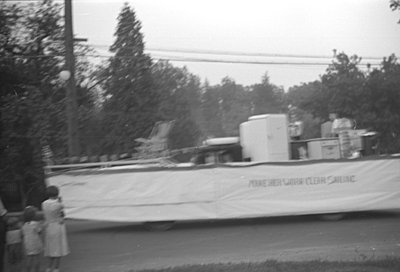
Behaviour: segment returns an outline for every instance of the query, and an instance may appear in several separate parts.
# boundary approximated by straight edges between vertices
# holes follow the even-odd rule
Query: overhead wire
[[[230,51],[212,50],[190,49],[160,48],[154,48],[150,47],[144,51],[149,53],[154,60],[161,60],[179,62],[204,63],[216,63],[237,64],[260,65],[275,65],[298,66],[326,66],[332,64],[332,61],[327,61],[328,60],[332,60],[333,56],[298,54],[282,54],[272,53],[248,52]],[[130,55],[99,54],[83,54],[75,53],[76,56],[80,56],[94,58],[111,58],[109,57],[125,59],[133,57]],[[2,58],[10,58],[14,59],[23,58],[39,58],[62,57],[64,55],[55,54],[50,55],[22,55],[2,56]],[[358,63],[362,66],[375,66],[380,64],[375,62],[382,59],[375,57],[368,57],[366,58],[361,58],[362,61],[369,60],[374,61],[370,63]],[[90,47],[97,48],[109,48],[109,45],[93,44],[89,44]],[[294,59],[311,60],[324,59],[325,61],[305,61],[301,62],[297,61],[283,60],[281,59]],[[233,56],[241,58],[256,57],[258,60],[250,59],[227,59],[227,57]],[[175,55],[166,55],[161,53],[175,53]],[[217,57],[205,57],[201,55],[219,56]],[[135,47],[124,47],[129,49]],[[271,58],[275,59],[279,59],[281,60],[271,60]]]
[[[213,50],[195,49],[163,48],[159,48],[149,47],[144,51],[155,52],[167,52],[171,53],[192,54],[219,55],[230,56],[255,57],[270,57],[285,58],[320,59],[332,59],[332,56],[324,55],[295,54],[285,54],[271,53],[255,52],[231,51]],[[368,56],[366,57],[362,57],[362,59],[375,60],[382,60],[382,58],[374,56]],[[95,44],[91,44],[92,47],[97,48],[109,48],[108,45]],[[132,47],[125,47],[128,48],[134,48]]]
[[[260,60],[255,60],[221,59],[221,57],[231,56],[240,57],[255,57],[264,59],[267,58],[281,59],[285,58],[290,59],[318,59],[331,60],[332,56],[298,54],[286,54],[250,52],[229,51],[213,50],[189,49],[161,48],[156,48],[150,47],[144,51],[151,53],[152,58],[160,60],[165,60],[177,62],[206,63],[215,63],[261,65],[275,65],[298,66],[326,66],[332,64],[332,62],[307,62]],[[374,62],[383,60],[377,57],[367,57],[365,58],[360,58],[364,61],[369,60]],[[107,48],[110,46],[98,44],[92,44],[91,46],[95,48]],[[197,56],[193,57],[194,54],[199,55],[208,55],[219,56],[219,58],[206,58],[203,56]],[[165,53],[174,53],[179,54],[182,56],[159,55],[158,52]],[[380,63],[360,63],[361,66],[376,66]]]
[[[278,65],[301,66],[326,66],[332,64],[331,62],[304,62],[282,61],[269,61],[247,60],[239,60],[208,58],[182,57],[180,56],[159,56],[155,55],[151,57],[156,60],[169,61],[180,62],[203,63],[216,63],[237,64],[260,65]],[[19,59],[28,59],[49,58],[53,57],[58,58],[65,57],[62,55],[15,55],[11,56],[2,56],[2,58]],[[103,58],[107,59],[112,57],[113,58],[118,58],[125,59],[132,58],[132,56],[126,55],[121,55],[117,56],[113,55],[89,54],[75,54],[75,56],[87,57],[92,58]],[[359,66],[374,66],[379,65],[379,63],[360,63]]]

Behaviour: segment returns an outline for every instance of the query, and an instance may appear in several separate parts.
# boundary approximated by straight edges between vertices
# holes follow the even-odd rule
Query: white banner
[[[370,160],[304,163],[258,164],[246,164],[218,167],[153,169],[116,171],[111,169],[95,170],[57,175],[49,178],[49,184],[59,186],[68,218],[131,222],[237,218],[307,214],[373,210],[400,209],[400,159],[395,159]]]

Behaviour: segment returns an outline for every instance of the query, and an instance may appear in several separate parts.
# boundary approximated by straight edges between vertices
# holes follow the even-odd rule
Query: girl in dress
[[[43,245],[41,236],[42,226],[39,222],[35,220],[36,214],[37,209],[32,206],[27,206],[24,211],[24,219],[25,223],[22,227],[22,231],[23,239],[25,250],[27,256],[26,265],[26,272],[39,272],[40,268],[40,260],[41,254],[43,250]]]
[[[47,191],[48,199],[42,203],[42,208],[44,216],[46,226],[45,231],[45,240],[44,255],[49,259],[47,271],[50,272],[59,272],[60,261],[61,257],[65,256],[69,254],[69,250],[66,233],[66,228],[64,222],[64,216],[63,205],[59,196],[59,189],[55,186],[48,186]]]

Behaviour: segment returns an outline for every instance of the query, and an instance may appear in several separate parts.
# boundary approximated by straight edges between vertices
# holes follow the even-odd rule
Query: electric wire
[[[167,61],[181,62],[202,63],[216,63],[237,64],[260,65],[278,65],[301,66],[324,66],[331,65],[331,62],[302,62],[280,61],[267,61],[245,60],[238,60],[203,58],[186,57],[168,56],[158,56],[156,55],[151,57],[156,60]],[[28,59],[51,58],[64,58],[64,55],[14,55],[10,56],[3,56],[0,58],[9,59]],[[113,55],[89,54],[75,54],[76,57],[103,58],[105,59],[114,58],[126,59],[133,58],[133,56],[125,55],[121,55],[117,56]],[[380,65],[377,63],[360,63],[357,65],[364,66],[373,66]]]
[[[157,48],[149,47],[144,51],[153,52],[166,52],[170,53],[193,54],[216,55],[232,56],[253,57],[263,57],[286,58],[291,58],[314,59],[332,59],[332,56],[322,55],[297,54],[287,54],[269,53],[255,52],[231,51],[212,50],[196,49],[188,49],[166,48]],[[366,57],[362,57],[362,59],[367,60],[382,60],[382,58],[374,56],[368,56]],[[95,44],[90,44],[91,47],[98,48],[109,48],[109,45]],[[124,47],[130,49],[135,47]]]

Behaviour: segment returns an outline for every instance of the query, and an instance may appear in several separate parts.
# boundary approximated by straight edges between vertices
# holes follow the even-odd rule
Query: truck
[[[337,216],[349,212],[388,210],[398,210],[400,206],[400,157],[395,155],[380,155],[350,158],[291,159],[291,149],[286,115],[268,115],[251,116],[248,121],[240,124],[240,137],[215,138],[205,141],[203,146],[197,148],[191,162],[176,163],[164,158],[144,160],[122,161],[74,166],[49,166],[48,184],[59,187],[68,218],[107,221],[144,223],[155,228],[169,228],[175,221],[232,219],[316,214]],[[329,145],[324,148],[340,148],[340,146]]]

